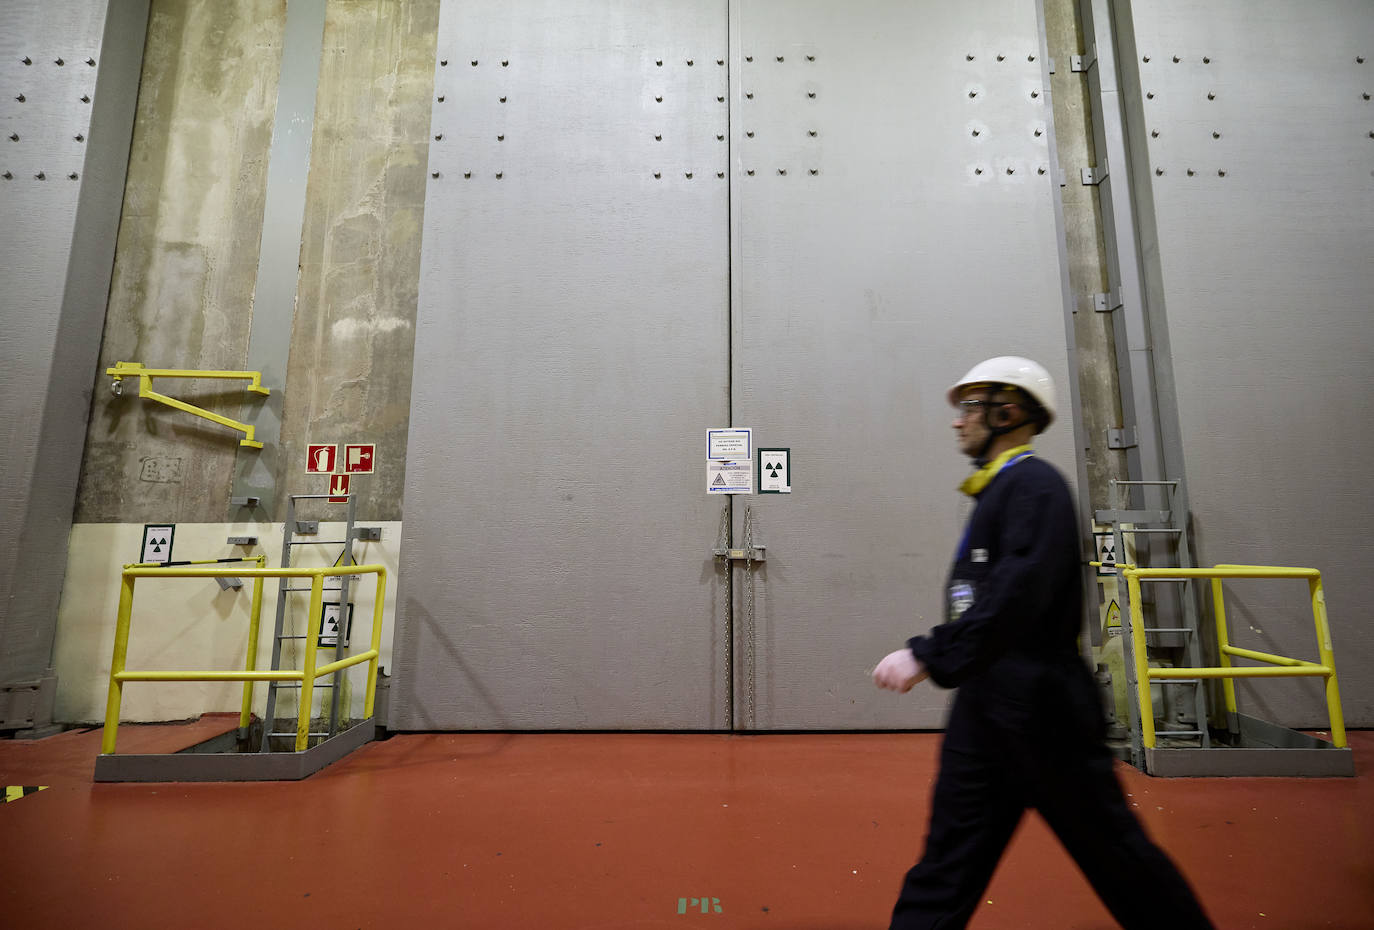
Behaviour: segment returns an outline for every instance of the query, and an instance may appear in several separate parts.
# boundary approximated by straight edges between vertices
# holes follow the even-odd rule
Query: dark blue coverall
[[[1075,647],[1081,619],[1081,563],[1074,507],[1066,482],[1053,467],[1032,455],[1011,460],[980,492],[950,575],[948,620],[907,643],[937,685],[958,690],[948,719],[923,859],[907,873],[891,922],[893,930],[965,927],[1026,807],[1040,812],[1118,922],[1124,927],[1178,930],[1212,927],[1182,875],[1145,833],[1126,805],[1104,738],[1106,725],[1095,683]]]

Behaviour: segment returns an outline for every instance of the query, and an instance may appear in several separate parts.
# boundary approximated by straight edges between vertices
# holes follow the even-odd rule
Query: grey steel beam
[[[1056,246],[1059,259],[1061,287],[1069,376],[1068,390],[1072,416],[1064,417],[1075,436],[1076,489],[1080,522],[1080,549],[1087,559],[1094,550],[1091,518],[1092,504],[1085,452],[1091,444],[1085,430],[1078,372],[1079,360],[1074,320],[1076,304],[1069,277],[1069,260],[1063,199],[1061,195],[1062,172],[1059,163],[1051,83],[1051,67],[1044,0],[1037,0],[1036,6],[1046,112],[1052,115],[1046,123],[1047,150],[1053,154],[1050,183],[1052,188],[1056,230]],[[1083,590],[1083,626],[1088,635],[1080,640],[1086,657],[1090,658],[1090,647],[1101,645],[1102,629],[1096,617],[1097,589],[1094,570],[1086,567],[1082,577]]]
[[[262,383],[273,392],[246,410],[242,419],[255,427],[256,438],[264,444],[261,450],[241,449],[239,453],[228,520],[244,520],[243,509],[256,503],[269,518],[275,510],[275,491],[283,401],[292,326],[295,309],[315,107],[323,45],[326,0],[289,0],[282,49],[282,62],[267,181],[266,198],[246,369],[262,371]]]
[[[1135,166],[1128,147],[1126,117],[1118,69],[1119,41],[1133,49],[1129,30],[1116,30],[1110,0],[1081,0],[1085,48],[1084,61],[1091,96],[1093,133],[1099,164],[1094,167],[1094,182],[1098,185],[1108,263],[1109,290],[1119,296],[1120,304],[1115,332],[1124,429],[1134,427],[1136,445],[1126,449],[1128,470],[1132,478],[1151,480],[1182,477],[1181,470],[1172,470],[1165,460],[1158,398],[1155,350],[1140,250],[1151,246],[1138,238],[1137,213],[1130,182]],[[1164,492],[1141,489],[1142,505],[1149,507],[1151,494],[1157,497]],[[1130,506],[1130,502],[1111,502],[1115,506]]]

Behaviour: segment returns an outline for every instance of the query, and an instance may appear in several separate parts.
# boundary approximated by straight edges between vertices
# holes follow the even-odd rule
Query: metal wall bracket
[[[1090,45],[1087,51],[1082,55],[1071,56],[1071,70],[1074,72],[1085,72],[1093,66],[1097,62],[1095,45]]]
[[[766,561],[766,546],[759,545],[744,549],[735,549],[717,548],[713,550],[714,555],[732,561],[759,562]]]
[[[259,506],[262,499],[258,496],[245,496],[231,497],[230,502],[231,506],[245,508],[255,508]]]
[[[1094,308],[1095,312],[1111,312],[1119,308],[1123,305],[1122,301],[1120,287],[1104,293],[1097,293],[1092,295]]]
[[[1102,163],[1096,166],[1081,169],[1082,184],[1086,186],[1095,186],[1101,183],[1108,175],[1108,166],[1104,159]]]
[[[227,538],[227,545],[254,546],[258,544],[258,536],[231,536]]]
[[[153,388],[153,377],[193,379],[247,380],[246,390],[265,396],[271,391],[261,385],[261,373],[257,371],[213,371],[147,368],[140,363],[119,361],[114,367],[105,370],[112,378],[111,390],[117,395],[122,395],[124,377],[138,377],[139,397],[157,402],[228,427],[244,434],[239,443],[243,446],[261,449],[264,443],[255,439],[255,427],[157,392]]]
[[[1135,427],[1123,427],[1123,428],[1107,430],[1108,444],[1109,449],[1128,449],[1137,447],[1137,436]]]
[[[378,526],[355,527],[355,538],[360,541],[380,541],[382,537],[382,528]]]

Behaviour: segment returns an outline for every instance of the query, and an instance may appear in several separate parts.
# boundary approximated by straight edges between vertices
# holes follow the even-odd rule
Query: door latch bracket
[[[715,556],[731,561],[760,562],[766,561],[766,546],[759,545],[739,549],[715,548],[713,552]]]

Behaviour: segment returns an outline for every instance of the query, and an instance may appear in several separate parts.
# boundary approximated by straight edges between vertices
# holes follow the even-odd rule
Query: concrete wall
[[[142,538],[142,524],[87,523],[73,526],[69,572],[84,583],[66,587],[60,610],[54,660],[59,684],[54,719],[69,722],[96,722],[104,719],[122,564],[136,560]],[[199,579],[142,579],[136,584],[127,669],[242,669],[246,658],[252,590],[251,580],[238,589],[222,590],[216,582]],[[241,683],[159,683],[131,682],[124,687],[121,719],[135,721],[184,719],[208,712],[237,712],[242,705]],[[265,527],[257,524],[180,523],[175,536],[176,556],[207,552],[213,557],[244,553],[224,546],[226,534],[257,535],[271,566],[277,565],[282,540],[280,524]],[[391,636],[400,533],[399,523],[382,523],[382,542],[357,545],[359,562],[385,565],[388,571],[381,666],[391,668]],[[350,590],[354,608],[353,648],[366,648],[375,601],[373,576],[367,576]],[[277,598],[276,579],[265,579],[256,668],[268,668]],[[308,593],[291,593],[283,627],[289,633],[304,633],[308,623]],[[325,565],[338,554],[334,547],[301,547],[298,564]],[[348,672],[353,713],[361,713],[365,665]],[[283,666],[300,668],[302,647],[298,641],[285,644]],[[282,690],[278,706],[283,717],[294,713],[295,693]],[[342,525],[321,523],[319,539],[338,539]],[[255,686],[254,712],[264,714],[266,683]]]
[[[160,0],[152,5],[115,266],[99,369],[84,374],[95,390],[75,520],[81,522],[223,521],[238,447],[234,432],[170,408],[138,399],[134,390],[113,397],[103,370],[123,359],[158,368],[239,370],[245,368],[285,15],[285,0],[214,3]],[[156,382],[160,391],[235,418],[244,392],[226,382]]]
[[[308,442],[374,442],[378,444],[377,472],[354,481],[360,516],[370,521],[401,519],[427,157],[433,56],[437,33],[438,3],[372,1],[328,4],[300,261],[301,269],[285,396],[278,488],[289,492],[311,487],[303,472]]]
[[[377,472],[354,479],[359,521],[383,526],[383,540],[366,557],[395,562],[401,509],[432,71],[439,0],[332,0],[327,4],[287,379],[268,386],[283,399],[283,440],[275,459],[280,512],[259,514],[269,525],[229,522],[236,460],[259,453],[239,447],[234,431],[132,395],[112,396],[104,369],[123,359],[171,369],[243,369],[247,363],[287,10],[285,0],[214,3],[197,0],[153,0],[105,333],[98,366],[84,367],[77,380],[94,397],[68,561],[74,580],[56,618],[60,718],[74,722],[102,718],[121,564],[137,560],[144,522],[177,523],[176,558],[213,558],[244,554],[225,543],[228,535],[257,534],[276,565],[285,492],[323,492],[324,479],[303,474],[306,442],[378,442]],[[134,642],[157,667],[231,667],[244,659],[248,594],[188,580],[140,590]],[[168,719],[237,707],[239,691],[231,686],[130,686],[123,714],[129,720]],[[158,390],[231,417],[240,417],[245,392],[221,382],[158,381]],[[303,565],[329,562],[339,553],[302,551]],[[273,617],[270,599],[264,611],[268,635]],[[306,506],[299,517],[327,518]],[[369,609],[358,596],[357,616]]]
[[[274,479],[283,491],[322,491],[304,477],[304,444],[313,441],[379,442],[378,474],[358,483],[361,519],[399,519],[408,401],[437,0],[328,3],[304,227],[300,239],[300,275],[286,384],[266,385],[283,396],[283,438]],[[100,371],[122,359],[164,369],[246,369],[287,6],[283,0],[207,3],[194,0],[157,0],[153,5]],[[76,515],[77,522],[225,521],[237,456],[259,454],[238,446],[235,432],[162,405],[110,394],[107,376],[92,373],[96,388]],[[209,381],[158,381],[159,391],[236,418],[246,395],[237,385]]]

